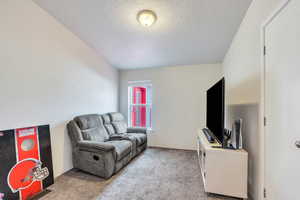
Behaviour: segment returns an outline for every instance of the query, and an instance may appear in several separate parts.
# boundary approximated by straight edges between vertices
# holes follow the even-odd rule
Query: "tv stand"
[[[197,150],[199,163],[201,171],[204,187],[205,192],[218,194],[246,199],[247,199],[247,188],[248,166],[248,153],[244,150],[239,150],[223,149],[221,144],[216,141],[212,143],[210,143],[200,128],[198,131],[198,142],[197,140],[198,148]]]

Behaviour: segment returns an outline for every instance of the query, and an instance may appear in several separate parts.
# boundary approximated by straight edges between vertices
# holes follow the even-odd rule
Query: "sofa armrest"
[[[74,120],[71,120],[67,125],[68,133],[72,143],[72,145],[76,146],[74,145],[76,145],[78,141],[82,141],[83,140],[81,131],[80,129]]]
[[[95,152],[107,152],[115,150],[115,147],[113,145],[105,143],[106,142],[99,142],[83,140],[83,141],[78,142],[78,146],[80,150],[90,151]]]
[[[148,132],[146,128],[127,128],[127,133],[142,133],[147,134]]]

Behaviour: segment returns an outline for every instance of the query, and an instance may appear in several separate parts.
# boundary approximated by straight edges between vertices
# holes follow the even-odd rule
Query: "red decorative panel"
[[[0,184],[0,199],[18,200],[16,199],[26,200],[41,192],[45,188],[54,183],[51,148],[49,125],[35,127],[23,128],[12,130],[0,131],[0,150],[1,154],[0,161],[1,165],[0,172],[1,183]]]

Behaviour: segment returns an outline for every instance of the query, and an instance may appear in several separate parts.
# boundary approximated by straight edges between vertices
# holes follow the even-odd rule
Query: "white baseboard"
[[[158,148],[167,149],[182,150],[192,151],[196,151],[196,149],[188,148],[182,148],[174,147],[159,145],[148,145],[148,147],[153,148]]]

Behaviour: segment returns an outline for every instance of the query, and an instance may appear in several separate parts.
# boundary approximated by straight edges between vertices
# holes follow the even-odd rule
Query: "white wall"
[[[263,169],[263,144],[261,128],[262,124],[262,120],[259,113],[261,112],[261,54],[261,26],[277,6],[281,0],[253,0],[251,5],[239,29],[223,62],[223,72],[225,76],[226,82],[227,127],[231,126],[232,120],[239,117],[243,118],[245,125],[243,130],[245,147],[249,154],[249,194],[256,200],[263,199],[263,182],[264,178]]]
[[[120,72],[120,109],[123,114],[127,116],[127,85],[128,81],[147,80],[151,80],[153,84],[153,125],[154,133],[149,136],[149,145],[153,146],[183,149],[196,149],[196,132],[197,128],[205,127],[206,121],[206,90],[222,77],[221,68],[221,64],[217,64],[213,65],[204,65],[186,66],[168,67],[153,69],[125,70]]]
[[[0,130],[44,124],[50,124],[53,159],[55,177],[72,168],[70,142],[66,132],[66,122],[77,115],[89,113],[102,113],[110,111],[116,111],[118,107],[118,71],[111,67],[80,40],[30,0],[0,0],[0,11],[0,89],[1,94],[0,103]]]

